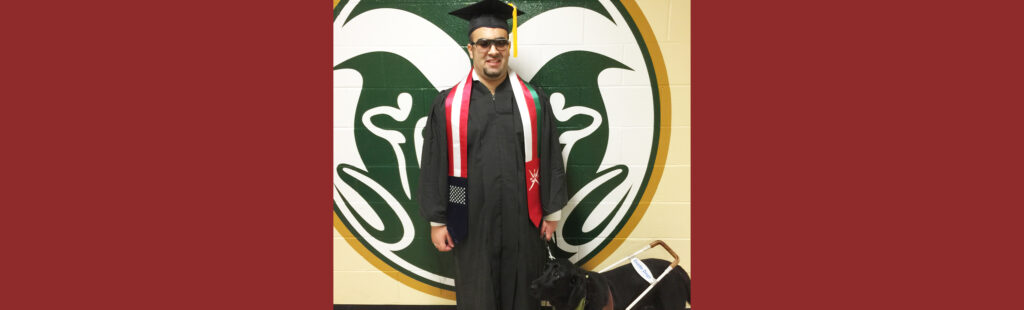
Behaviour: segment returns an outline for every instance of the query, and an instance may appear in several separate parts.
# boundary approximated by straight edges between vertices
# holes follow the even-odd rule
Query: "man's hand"
[[[550,241],[557,227],[558,221],[542,221],[540,229],[541,237],[547,241]]]
[[[454,246],[454,243],[450,236],[446,226],[431,226],[431,236],[432,242],[437,249],[442,252],[446,252],[452,250]]]

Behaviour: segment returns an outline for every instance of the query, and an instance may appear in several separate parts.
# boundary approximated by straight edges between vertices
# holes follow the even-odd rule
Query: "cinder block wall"
[[[621,246],[598,265],[597,270],[634,252],[642,246],[654,240],[663,240],[681,256],[681,266],[692,273],[691,256],[691,215],[690,96],[691,90],[690,67],[690,0],[636,0],[657,40],[661,50],[667,71],[668,84],[671,94],[671,133],[665,165],[659,185],[645,214],[630,234],[617,236],[623,238]],[[421,305],[452,305],[455,301],[422,292],[395,280],[368,262],[334,230],[334,303],[339,304],[398,304]],[[656,248],[641,255],[645,257],[670,258],[667,254]]]

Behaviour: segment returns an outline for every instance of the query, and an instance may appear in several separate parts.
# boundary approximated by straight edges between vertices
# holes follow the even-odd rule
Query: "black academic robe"
[[[468,151],[469,217],[468,238],[453,247],[456,269],[455,283],[458,309],[501,309],[506,310],[539,309],[539,301],[528,294],[528,288],[531,281],[541,274],[547,255],[545,242],[540,236],[539,229],[529,221],[526,197],[526,180],[524,170],[523,128],[512,90],[513,85],[508,78],[496,88],[493,96],[485,85],[477,81],[473,82],[468,121]],[[440,93],[435,100],[423,133],[424,139],[419,188],[420,214],[428,221],[446,223],[445,213],[448,199],[448,156],[444,100],[450,89]],[[537,91],[543,106],[543,116],[539,121],[542,127],[539,141],[541,201],[544,215],[560,210],[567,202],[564,166],[553,117],[547,96]]]

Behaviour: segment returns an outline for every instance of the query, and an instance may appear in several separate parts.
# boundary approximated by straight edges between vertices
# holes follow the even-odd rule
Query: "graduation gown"
[[[539,229],[529,222],[524,165],[523,128],[512,90],[513,85],[507,77],[496,89],[493,97],[487,87],[478,81],[473,81],[468,120],[468,154],[469,222],[467,239],[454,246],[457,309],[501,309],[506,310],[539,309],[539,301],[528,294],[529,283],[540,275],[547,257],[545,242],[540,236]],[[448,203],[448,156],[444,100],[450,89],[440,93],[435,99],[423,133],[424,139],[418,194],[421,214],[427,221],[446,223],[445,213]],[[564,167],[551,108],[546,96],[538,91],[543,107],[543,115],[538,121],[542,127],[539,142],[541,201],[544,215],[560,210],[567,201]]]

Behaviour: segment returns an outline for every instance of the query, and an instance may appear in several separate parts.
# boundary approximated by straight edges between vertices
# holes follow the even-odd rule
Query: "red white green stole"
[[[467,226],[462,224],[468,222],[468,163],[467,151],[470,96],[475,73],[471,69],[467,77],[450,90],[445,100],[447,128],[449,175],[449,192],[448,225],[453,237],[457,241],[465,238]],[[509,72],[514,96],[523,125],[525,169],[528,211],[531,222],[538,228],[542,215],[540,197],[538,143],[540,129],[538,117],[542,115],[542,105],[534,88],[518,77],[517,73]]]

